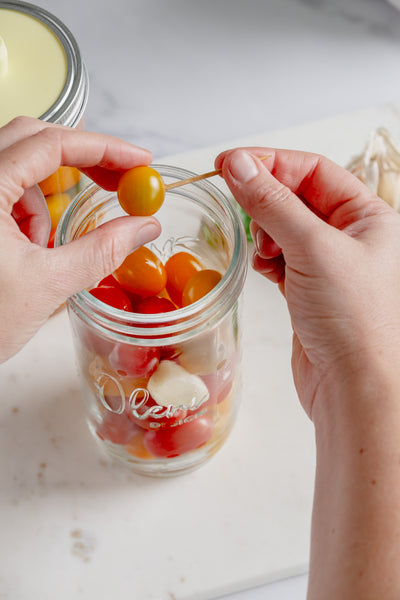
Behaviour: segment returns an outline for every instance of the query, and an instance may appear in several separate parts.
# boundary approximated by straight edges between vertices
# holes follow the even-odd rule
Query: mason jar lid
[[[87,102],[89,89],[88,74],[80,53],[79,47],[74,37],[67,27],[56,17],[44,9],[35,5],[17,0],[9,1],[0,0],[0,9],[12,10],[23,13],[41,22],[50,29],[60,42],[65,53],[67,65],[67,70],[65,83],[57,99],[39,118],[44,121],[72,127],[77,126],[83,115]]]

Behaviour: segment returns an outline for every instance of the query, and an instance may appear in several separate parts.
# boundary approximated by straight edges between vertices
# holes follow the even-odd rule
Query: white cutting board
[[[0,600],[62,600],[81,599],[146,600],[204,600],[307,570],[314,465],[313,428],[297,402],[290,371],[291,334],[286,306],[275,286],[250,271],[245,288],[244,394],[238,421],[226,445],[205,466],[186,476],[164,480],[154,480],[130,474],[127,470],[99,456],[97,447],[86,429],[66,311],[56,314],[18,356],[0,367]],[[215,156],[221,149],[238,145],[275,145],[321,152],[343,164],[363,147],[372,128],[385,124],[398,137],[400,133],[400,107],[392,106],[335,118],[283,131],[265,134],[157,161],[200,172],[210,170]]]

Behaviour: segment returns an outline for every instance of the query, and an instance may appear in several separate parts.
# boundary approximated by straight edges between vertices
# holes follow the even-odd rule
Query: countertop
[[[86,128],[113,134],[150,149],[156,161],[206,147],[232,146],[234,141],[262,133],[303,125],[316,120],[398,101],[400,97],[400,82],[397,73],[400,57],[400,12],[383,0],[251,0],[235,0],[115,0],[111,3],[104,0],[69,1],[43,0],[39,3],[62,19],[77,39],[89,72],[90,93],[85,122]],[[224,600],[304,599],[308,577],[304,575],[230,596]]]
[[[157,158],[219,143],[266,131],[285,128],[331,116],[387,103],[400,97],[400,82],[397,76],[400,50],[400,13],[384,0],[167,0],[84,0],[42,0],[41,5],[56,14],[71,29],[79,43],[90,76],[90,96],[86,116],[86,127],[117,135],[151,149]]]

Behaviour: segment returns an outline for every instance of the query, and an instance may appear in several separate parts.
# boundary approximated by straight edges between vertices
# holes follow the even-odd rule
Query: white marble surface
[[[339,114],[400,100],[400,82],[397,73],[400,57],[400,12],[383,0],[146,0],[88,0],[83,1],[42,0],[41,5],[60,17],[74,33],[82,50],[89,73],[91,88],[86,120],[86,127],[118,135],[152,150],[156,158],[179,154],[182,166],[199,168],[210,158],[208,153],[189,154],[191,164],[183,164],[182,154],[209,146],[232,145],[235,140],[272,130],[279,130]],[[301,599],[305,597],[306,580],[304,576],[228,597],[233,600]],[[70,472],[72,456],[56,456],[54,464],[67,472],[52,486],[52,496],[62,496]],[[304,126],[294,135],[270,136],[273,141],[307,147],[308,128]],[[342,161],[346,158],[346,129],[330,148],[321,142],[317,152],[327,147],[333,158]],[[99,480],[89,481],[93,506]],[[24,440],[17,437],[18,455],[28,450]],[[79,496],[78,489],[68,489],[73,504]],[[208,479],[200,472],[195,479],[198,485]],[[38,510],[41,495],[33,498],[34,510]],[[49,532],[49,539],[58,540],[59,532]],[[144,501],[147,485],[139,486]],[[84,586],[83,565],[78,580]],[[35,439],[41,429],[36,429],[29,439]],[[40,534],[31,523],[31,535]],[[367,131],[367,120],[363,119],[363,132]],[[76,505],[76,515],[85,508]],[[268,135],[263,135],[263,142],[268,144]],[[70,539],[71,547],[80,540]],[[211,467],[212,473],[219,468],[216,464]],[[247,424],[244,418],[238,431]],[[93,460],[90,454],[86,466]],[[317,139],[311,135],[310,143]]]
[[[114,0],[42,0],[41,5],[59,16],[76,35],[89,71],[91,87],[86,126],[115,134],[152,149],[156,158],[293,125],[388,102],[400,97],[400,81],[397,75],[400,55],[400,12],[383,0]]]
[[[79,383],[65,310],[52,318],[19,354],[0,367],[2,398],[0,405],[0,509],[2,528],[0,539],[0,596],[1,600],[52,599],[57,588],[57,599],[110,597],[120,600],[130,597],[140,600],[207,600],[240,591],[224,600],[304,599],[307,581],[306,576],[290,578],[307,570],[314,463],[313,431],[296,398],[290,374],[291,333],[287,312],[278,289],[250,270],[245,286],[243,385],[244,391],[239,419],[226,444],[208,464],[182,478],[160,481],[131,475],[108,461],[101,460],[84,424]],[[383,108],[367,110],[242,139],[242,144],[273,145],[316,150],[343,164],[363,146],[372,128],[385,125],[400,139],[400,103]],[[168,157],[168,162],[201,172],[221,146],[217,145]]]

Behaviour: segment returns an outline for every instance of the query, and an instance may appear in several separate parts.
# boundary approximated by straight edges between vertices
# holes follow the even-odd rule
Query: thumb
[[[124,216],[109,221],[79,238],[63,246],[55,248],[49,252],[49,263],[47,289],[54,298],[56,305],[66,300],[69,296],[95,284],[113,271],[122,264],[126,256],[142,245],[158,237],[161,231],[161,227],[158,221],[153,217],[136,217]]]
[[[316,222],[321,227],[325,225],[303,202],[299,197],[272,175],[268,169],[273,167],[274,159],[273,153],[261,162],[257,157],[244,150],[240,149],[227,154],[222,165],[222,174],[234,197],[248,215],[263,229],[267,232],[283,251],[288,250],[292,247],[309,242],[310,235],[315,228]]]

